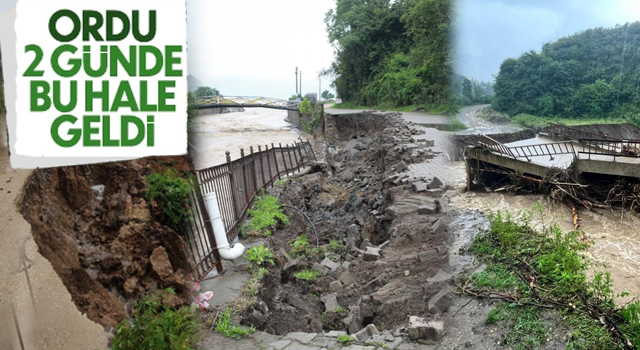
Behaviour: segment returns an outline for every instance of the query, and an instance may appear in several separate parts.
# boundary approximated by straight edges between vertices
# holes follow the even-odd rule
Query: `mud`
[[[113,327],[127,317],[127,311],[133,301],[160,288],[173,287],[178,296],[170,302],[177,305],[186,302],[190,289],[186,244],[180,235],[154,218],[147,207],[144,197],[145,191],[145,177],[152,172],[162,172],[171,167],[179,171],[193,171],[189,157],[162,157],[120,162],[37,170],[26,180],[18,203],[19,211],[30,225],[39,253],[47,259],[70,293],[77,308],[90,319],[104,326]]]
[[[418,129],[403,121],[398,115],[365,112],[361,114],[332,116],[326,118],[325,170],[295,178],[284,185],[273,189],[271,194],[279,197],[282,203],[302,209],[316,224],[320,245],[326,245],[332,240],[341,240],[349,247],[345,253],[330,252],[326,255],[340,265],[335,271],[329,271],[314,283],[300,281],[290,276],[292,271],[317,267],[326,256],[306,257],[293,264],[281,255],[278,260],[278,266],[266,277],[257,302],[247,308],[242,315],[242,323],[276,335],[294,331],[315,332],[334,330],[343,330],[353,333],[372,323],[380,330],[390,330],[406,325],[410,315],[436,317],[435,313],[429,311],[428,300],[443,288],[447,288],[452,268],[449,264],[451,237],[447,232],[446,225],[434,232],[431,227],[445,214],[420,214],[419,207],[426,203],[434,203],[444,192],[444,188],[428,193],[416,193],[411,183],[420,179],[408,178],[404,181],[398,181],[391,175],[405,171],[408,164],[424,162],[434,156],[434,151],[424,143],[417,145],[410,135],[422,133]],[[292,223],[277,230],[269,240],[274,251],[290,250],[290,242],[300,235],[307,235],[309,242],[315,244],[316,238],[305,219],[292,211],[286,211]],[[326,310],[321,298],[335,292],[337,301],[343,311],[337,313]],[[363,259],[366,246],[382,247],[378,260]],[[418,254],[429,252],[428,258],[419,258]],[[336,280],[341,282],[338,288],[331,288]]]

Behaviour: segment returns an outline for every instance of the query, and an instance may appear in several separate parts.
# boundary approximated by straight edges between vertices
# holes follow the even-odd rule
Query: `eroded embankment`
[[[449,236],[445,225],[438,221],[440,209],[446,205],[444,185],[436,181],[430,184],[398,175],[406,170],[408,164],[422,162],[434,156],[433,150],[424,143],[416,143],[410,135],[422,132],[406,124],[399,115],[389,114],[362,113],[352,115],[330,116],[326,119],[327,148],[326,165],[315,168],[323,170],[296,178],[271,191],[281,202],[304,210],[317,227],[320,244],[325,247],[319,254],[315,250],[315,237],[304,217],[288,210],[291,224],[278,230],[268,240],[278,256],[278,267],[270,269],[263,281],[256,301],[247,307],[243,314],[242,323],[276,334],[298,331],[312,332],[345,330],[352,334],[371,323],[381,330],[406,326],[411,314],[435,319],[448,302],[446,293],[429,302],[447,283],[450,276],[447,272]],[[293,277],[294,272],[312,268],[323,273],[315,282],[308,282]],[[302,235],[307,237],[310,247],[301,254],[292,242]],[[333,241],[343,242],[347,249],[334,249],[328,244]],[[411,180],[418,181],[412,187]]]
[[[125,304],[160,288],[173,287],[178,294],[172,302],[176,304],[185,302],[189,292],[187,249],[183,238],[169,227],[159,223],[149,210],[145,201],[145,177],[153,172],[163,172],[171,166],[179,171],[191,171],[192,167],[189,157],[163,157],[142,159],[130,161],[36,170],[25,183],[18,207],[25,220],[31,224],[32,232],[39,251],[50,263],[69,291],[76,306],[92,320],[104,326],[115,326],[126,317]]]

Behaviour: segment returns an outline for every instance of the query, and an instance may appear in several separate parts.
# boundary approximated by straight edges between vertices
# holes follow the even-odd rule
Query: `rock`
[[[286,279],[290,278],[294,273],[299,271],[303,269],[307,265],[298,259],[294,259],[285,265],[282,271],[282,276]]]
[[[409,332],[409,338],[413,340],[423,339],[428,340],[435,341],[439,340],[442,336],[444,332],[444,326],[443,321],[439,320],[435,320],[429,321],[423,318],[415,316],[410,316],[408,334]]]
[[[420,205],[418,209],[418,214],[423,215],[430,215],[438,213],[438,207],[436,203],[426,203],[421,205]]]
[[[437,204],[440,213],[447,213],[449,210],[449,204],[450,202],[448,197],[444,197],[444,196],[440,198],[435,200],[436,205]]]
[[[430,189],[440,188],[444,187],[444,185],[442,181],[437,177],[434,177],[427,187]]]
[[[356,304],[350,306],[350,312],[348,316],[342,321],[346,326],[350,334],[354,334],[364,328],[362,325],[363,319],[360,305]]]
[[[323,261],[319,264],[327,268],[332,272],[337,270],[340,266],[339,264],[333,261],[327,257],[325,257]]]
[[[444,254],[448,253],[449,248],[445,245],[438,245],[436,248],[439,254]]]
[[[396,171],[400,172],[404,172],[404,171],[408,170],[408,166],[403,160],[396,165]]]
[[[345,271],[338,277],[338,281],[339,280],[346,286],[347,286],[355,282],[355,278],[353,276],[349,271]]]
[[[422,263],[428,262],[437,259],[440,255],[436,249],[431,249],[424,252],[418,254],[418,260]]]
[[[138,279],[135,277],[131,277],[123,284],[123,288],[125,292],[129,295],[133,295],[136,291],[138,284]]]
[[[363,285],[362,290],[366,290],[367,287],[374,286],[381,287],[387,284],[389,280],[388,276],[385,272],[380,275],[372,280],[364,286]]]
[[[171,264],[166,250],[163,246],[159,246],[154,249],[149,260],[151,264],[153,270],[163,281],[173,276],[174,272]]]
[[[351,139],[345,146],[343,150],[345,152],[350,150],[355,149],[358,143],[358,140],[354,139]]]
[[[404,276],[407,277],[410,275],[410,271],[409,270],[405,270],[404,272]]]
[[[290,344],[291,344],[291,340],[282,340],[278,341],[268,344],[268,348],[276,350],[280,350],[283,349]]]
[[[331,271],[326,266],[316,263],[314,263],[312,267],[313,267],[313,269],[319,272],[323,275],[326,275],[330,273]]]
[[[439,292],[430,298],[428,302],[428,311],[432,314],[440,314],[448,309],[452,300],[452,296],[450,290],[446,287]]]
[[[423,182],[419,181],[421,182],[412,182],[413,190],[418,193],[425,192],[427,191],[427,184]]]
[[[337,331],[333,330],[335,331],[331,331],[325,334],[326,337],[329,337],[336,338],[342,335],[346,335],[348,333],[344,331]]]
[[[363,239],[359,246],[359,249],[364,250],[368,249],[367,248],[367,247],[371,247],[373,246],[369,240],[370,239]]]
[[[366,248],[366,250],[363,255],[363,260],[368,261],[374,261],[380,258],[380,249],[371,246]]]
[[[353,335],[354,338],[359,342],[364,342],[370,338],[379,331],[377,329],[374,324],[369,324],[364,328]]]
[[[340,306],[337,301],[337,293],[333,293],[325,295],[320,298],[323,303],[324,303],[325,307],[325,311],[332,312],[333,312],[337,309],[341,307]]]
[[[329,290],[333,292],[337,292],[341,290],[342,290],[343,286],[342,282],[338,280],[334,281],[333,280],[330,284],[329,282]]]
[[[427,189],[426,193],[427,192],[430,195],[437,196],[441,196],[443,194],[444,190],[441,188],[437,188],[433,189]]]
[[[429,282],[441,282],[446,281],[452,278],[451,274],[441,269],[439,269],[435,275],[426,279]]]

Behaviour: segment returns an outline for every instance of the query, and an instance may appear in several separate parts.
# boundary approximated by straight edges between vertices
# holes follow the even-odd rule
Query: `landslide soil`
[[[176,305],[186,301],[190,289],[188,256],[185,242],[180,235],[159,221],[155,211],[152,215],[145,201],[145,177],[153,172],[163,172],[171,167],[181,172],[193,171],[191,160],[184,156],[138,159],[138,160],[36,170],[25,182],[18,205],[20,213],[31,226],[32,233],[40,254],[48,260],[70,293],[76,307],[90,319],[106,327],[114,327],[127,316],[127,309],[133,300],[161,288],[173,287],[178,295],[171,302]]]
[[[327,120],[326,163],[315,167],[313,173],[294,178],[271,191],[283,203],[303,210],[315,224],[320,245],[326,245],[332,240],[342,241],[348,248],[346,252],[328,252],[328,256],[342,266],[335,271],[329,271],[315,282],[300,281],[292,276],[293,272],[318,266],[325,256],[300,257],[295,267],[283,269],[289,262],[281,251],[291,252],[291,242],[301,235],[306,235],[313,247],[317,239],[305,218],[293,210],[285,209],[290,219],[290,225],[280,227],[269,239],[269,243],[278,255],[278,265],[265,277],[256,302],[246,308],[242,315],[242,323],[276,335],[296,331],[315,332],[334,330],[346,330],[352,333],[373,322],[379,330],[396,328],[407,324],[409,314],[431,318],[437,316],[429,312],[427,301],[446,286],[450,276],[445,270],[449,268],[447,251],[448,237],[445,228],[432,233],[432,226],[443,214],[420,215],[417,208],[424,203],[432,203],[442,194],[442,190],[425,193],[415,193],[408,181],[395,183],[388,176],[406,170],[407,164],[424,161],[435,155],[425,146],[416,146],[410,134],[419,132],[407,124],[396,114],[365,114],[336,116]],[[363,260],[362,250],[368,245],[378,246],[384,244],[380,258],[372,261]],[[326,309],[320,297],[337,292],[337,301],[342,310],[336,313]],[[424,262],[417,258],[417,253],[437,249],[438,253],[430,260]],[[329,284],[337,280],[348,281],[347,275],[353,278],[353,283],[343,283],[343,287],[330,289]]]

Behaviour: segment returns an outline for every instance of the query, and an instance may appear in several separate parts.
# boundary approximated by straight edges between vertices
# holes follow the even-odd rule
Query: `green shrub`
[[[113,341],[113,350],[184,350],[191,349],[198,343],[201,326],[195,313],[188,306],[177,309],[170,308],[162,302],[164,298],[175,293],[170,288],[157,295],[148,297],[136,303],[132,323],[127,320],[122,321],[117,328]]]
[[[315,280],[322,274],[318,271],[314,270],[303,270],[294,274],[294,277],[298,279],[313,282],[317,281]]]
[[[284,214],[278,201],[275,197],[263,195],[255,199],[254,208],[247,211],[251,215],[251,219],[245,228],[250,231],[260,232],[267,236],[272,234],[271,230],[275,228],[278,222],[288,225],[289,221],[288,217]]]
[[[342,334],[344,335],[339,335],[337,339],[339,343],[343,346],[347,346],[352,345],[350,344],[356,340],[351,336],[346,334]]]
[[[307,116],[311,116],[313,113],[313,108],[311,102],[305,97],[303,101],[299,104],[299,111],[302,115]]]
[[[189,219],[191,213],[189,207],[189,194],[194,188],[193,182],[184,178],[180,177],[175,169],[171,168],[163,173],[153,173],[147,176],[146,181],[146,191],[145,198],[149,206],[159,205],[166,216],[169,225],[175,230],[179,230]]]
[[[262,245],[258,245],[260,246],[255,246],[247,250],[245,254],[246,259],[250,262],[249,267],[251,268],[255,265],[262,266],[266,263],[270,263],[273,267],[275,264],[274,259],[274,255],[270,248],[267,248]]]
[[[217,316],[215,327],[215,330],[220,333],[227,337],[235,339],[240,339],[251,334],[255,332],[255,329],[252,327],[247,328],[232,324],[231,319],[232,309],[228,307],[225,311]]]

